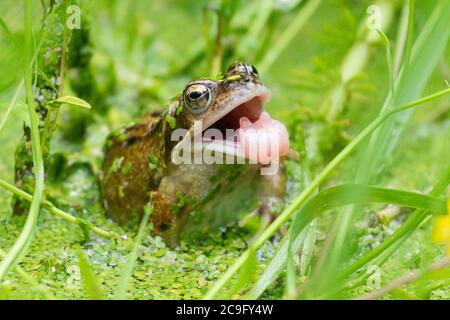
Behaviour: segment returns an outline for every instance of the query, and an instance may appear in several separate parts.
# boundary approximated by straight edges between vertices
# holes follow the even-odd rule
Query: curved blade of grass
[[[414,27],[415,9],[414,11],[415,5],[415,0],[409,0],[408,5],[408,25],[405,51],[403,60],[402,64],[404,69],[403,71],[404,75],[402,76],[407,77],[410,64],[411,54],[413,46],[414,36]]]
[[[302,229],[309,223],[316,213],[316,211],[321,211],[336,207],[352,204],[379,203],[393,204],[406,207],[422,209],[428,211],[446,213],[446,200],[434,196],[401,190],[395,189],[377,187],[368,185],[354,184],[344,184],[323,190],[313,197],[308,200],[302,207],[291,227],[291,237],[297,237]]]
[[[289,240],[289,229],[288,231],[281,241],[277,250],[274,256],[269,264],[262,274],[259,276],[258,280],[249,293],[248,298],[253,300],[259,298],[270,285],[274,282],[285,267],[286,263],[286,258],[288,254]],[[295,239],[292,246],[293,250],[298,251],[304,241],[306,235],[307,234],[303,232]]]
[[[253,243],[251,248],[247,249],[205,295],[205,299],[213,299],[219,291],[239,270],[249,257],[250,251],[260,248],[296,211],[315,191],[337,167],[340,164],[376,129],[387,119],[398,112],[404,111],[426,102],[430,101],[450,93],[450,87],[434,94],[422,98],[393,109],[379,116],[374,120],[339,153],[322,171],[311,183],[267,228]]]
[[[153,207],[150,202],[146,207],[140,224],[139,229],[134,242],[133,247],[127,258],[126,262],[120,277],[119,282],[115,291],[114,298],[116,300],[122,300],[126,299],[126,294],[130,277],[132,273],[137,257],[137,251],[143,239],[148,222],[150,216],[153,211]]]
[[[238,279],[237,280],[228,294],[229,296],[233,296],[234,294],[238,293],[244,288],[254,281],[256,275],[255,271],[257,266],[256,253],[257,252],[250,252],[249,257],[249,258],[243,266],[239,273]]]
[[[0,28],[4,31],[8,38],[14,45],[18,50],[22,49],[21,47],[14,37],[12,33],[3,19],[0,16]]]
[[[104,295],[99,284],[98,283],[86,257],[80,250],[77,255],[79,261],[78,266],[79,264],[81,280],[83,284],[89,298],[93,300],[104,300]]]
[[[299,266],[300,268],[300,276],[307,276],[309,273],[311,267],[311,263],[313,258],[313,252],[316,244],[317,238],[317,230],[316,221],[312,220],[310,224],[305,229],[306,237],[305,235],[305,240],[301,248],[302,253]]]
[[[23,80],[22,80],[18,86],[14,94],[0,123],[0,132],[1,132],[12,110],[14,106],[15,106],[20,93],[22,91],[24,83]]]
[[[356,300],[373,300],[383,296],[400,287],[414,282],[426,276],[449,266],[450,264],[450,258],[446,257],[436,261],[429,266],[423,270],[418,270],[407,274],[391,282],[384,287],[360,297]]]
[[[392,236],[387,239],[377,247],[366,254],[347,268],[343,273],[345,277],[349,276],[359,269],[365,266],[381,255],[392,247],[394,250],[388,253],[391,255],[399,245],[404,242],[417,228],[429,214],[423,210],[416,210],[406,221],[401,227],[394,232]],[[430,193],[433,196],[437,196],[445,191],[450,183],[450,166],[448,166]]]
[[[399,70],[401,66],[402,58],[404,54],[406,44],[406,40],[408,32],[408,23],[409,13],[408,4],[406,1],[403,5],[399,21],[399,25],[396,36],[396,42],[394,52],[393,71],[395,76],[397,75]]]
[[[344,277],[349,277],[354,274],[360,269],[366,266],[376,265],[376,266],[381,267],[388,258],[395,253],[398,248],[423,224],[427,221],[431,214],[423,210],[415,210],[408,218],[405,223],[396,230],[391,237],[387,239],[374,249],[370,251],[351,265],[345,269],[343,273]],[[440,179],[433,188],[430,194],[436,196],[442,194],[450,184],[450,165],[443,172]],[[346,289],[351,289],[366,283],[366,280],[369,275],[368,273],[363,273],[358,279],[354,280],[346,285]]]
[[[0,132],[1,132],[14,106],[15,106],[20,93],[22,91],[24,84],[24,80],[22,80],[17,87],[17,88],[14,94],[0,123]],[[46,30],[44,27],[44,30],[39,42],[37,45],[35,52],[32,58],[30,63],[30,67],[33,65],[36,59],[37,55],[44,40],[46,35]],[[0,17],[0,25],[3,24],[5,25],[7,31],[10,35],[11,41],[16,42],[12,34],[10,34],[9,30],[6,25]]]
[[[37,116],[35,112],[34,101],[34,96],[32,86],[32,81],[31,70],[29,66],[32,58],[31,49],[32,24],[31,9],[31,0],[25,0],[24,12],[25,20],[25,59],[24,63],[25,75],[25,83],[30,121],[30,125],[35,182],[33,198],[25,224],[18,238],[14,244],[0,264],[0,281],[20,260],[30,245],[38,218],[39,214],[40,204],[42,200],[44,187],[44,168],[40,142]]]
[[[386,55],[386,60],[388,69],[389,77],[389,85],[392,95],[395,100],[395,95],[394,76],[392,64],[392,56],[391,51],[390,42],[388,38],[384,32],[380,29],[376,29],[376,30],[382,39],[385,47]]]
[[[21,278],[27,282],[32,286],[37,288],[41,291],[44,298],[48,300],[52,300],[56,299],[46,287],[42,287],[36,280],[21,268],[17,265],[14,270]],[[1,248],[0,250],[0,257],[3,258],[7,255],[6,254]]]
[[[80,218],[75,217],[64,211],[58,208],[52,203],[46,200],[45,200],[40,203],[47,207],[51,213],[69,222],[77,224],[81,226],[85,227],[93,232],[98,235],[105,238],[112,238],[118,236],[113,232],[111,232],[98,227]],[[1,187],[30,202],[33,200],[33,196],[22,190],[0,179],[0,187]]]
[[[283,269],[284,269],[288,253],[289,252],[297,252],[303,242],[305,235],[302,229],[295,237],[290,237],[292,230],[288,230],[288,232],[281,242],[277,251],[272,260],[264,272],[259,278],[257,282],[252,289],[249,295],[249,299],[257,299],[276,279]],[[296,216],[302,215],[303,209]],[[288,246],[291,246],[289,251],[288,251]],[[294,218],[294,222],[295,220],[298,218]]]
[[[436,197],[400,190],[376,187],[367,185],[353,184],[344,184],[324,190],[308,200],[303,206],[292,223],[289,237],[290,239],[289,244],[287,266],[287,273],[288,281],[295,282],[296,275],[294,259],[295,252],[294,247],[295,240],[305,228],[319,212],[332,208],[353,204],[380,203],[393,204],[442,214],[446,212],[446,201]]]

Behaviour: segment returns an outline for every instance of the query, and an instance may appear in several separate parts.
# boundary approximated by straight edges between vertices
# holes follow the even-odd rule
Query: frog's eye
[[[185,89],[184,96],[184,100],[188,108],[194,113],[198,113],[202,112],[209,106],[211,99],[211,89],[207,86],[203,84],[192,84]]]

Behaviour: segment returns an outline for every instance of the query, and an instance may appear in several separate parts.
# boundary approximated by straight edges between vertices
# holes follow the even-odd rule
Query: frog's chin
[[[273,161],[277,161],[281,157],[287,154],[289,149],[289,142],[288,133],[286,127],[280,122],[271,118],[269,114],[263,110],[263,106],[270,98],[270,92],[267,88],[260,86],[259,90],[255,90],[251,95],[237,97],[233,103],[224,107],[222,113],[207,126],[196,130],[195,125],[191,132],[180,142],[176,146],[173,151],[178,153],[185,143],[189,142],[193,143],[192,151],[219,157],[222,154],[234,158],[248,159],[252,163],[268,164]]]

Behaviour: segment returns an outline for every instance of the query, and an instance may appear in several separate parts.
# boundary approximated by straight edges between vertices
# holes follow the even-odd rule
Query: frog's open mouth
[[[227,129],[232,130],[236,130],[240,129],[240,119],[244,117],[253,123],[257,121],[260,118],[263,111],[263,103],[269,99],[264,96],[255,96],[249,100],[244,102],[240,104],[215,122],[210,126],[206,129],[216,129],[220,131],[225,138]]]
[[[264,111],[263,105],[270,99],[271,95],[270,91],[264,86],[258,85],[252,91],[242,92],[235,95],[232,100],[225,104],[216,115],[213,119],[204,119],[202,122],[201,141],[200,145],[195,143],[194,139],[194,151],[204,152],[206,150],[214,154],[222,154],[239,158],[248,159],[256,163],[267,164],[274,160],[278,160],[279,157],[286,155],[289,149],[289,140],[286,127],[280,122],[271,118],[269,114]],[[196,137],[201,135],[194,132],[190,132],[191,137]],[[181,141],[176,147],[181,147]]]
[[[208,150],[251,160],[258,163],[266,164],[282,156],[286,155],[289,149],[289,140],[286,127],[280,122],[271,118],[269,114],[263,110],[263,106],[270,98],[270,93],[267,89],[260,94],[248,97],[248,98],[237,103],[235,107],[229,107],[228,112],[213,123],[202,133],[203,148]]]

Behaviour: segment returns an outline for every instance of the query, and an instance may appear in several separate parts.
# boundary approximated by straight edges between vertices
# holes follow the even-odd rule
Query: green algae
[[[164,120],[165,118],[165,120],[171,129],[175,129],[176,127],[176,119],[172,116],[170,114],[166,114]]]
[[[127,161],[125,165],[124,165],[122,169],[122,173],[126,175],[127,174],[130,172],[133,166],[132,162],[131,161]]]
[[[196,199],[195,198],[186,196],[180,192],[176,193],[177,201],[172,207],[172,212],[174,215],[178,214],[179,211],[186,206],[190,206],[195,204],[196,203]]]
[[[155,155],[150,155],[148,161],[150,170],[154,170],[158,168],[159,164],[159,158]]]
[[[38,280],[39,286],[31,286],[23,279],[13,272],[8,275],[5,283],[0,286],[0,296],[5,299],[43,299],[43,289],[60,299],[87,299],[92,297],[85,288],[79,257],[80,253],[84,255],[94,278],[105,298],[113,298],[114,292],[120,278],[127,256],[134,244],[133,238],[137,230],[137,224],[121,227],[108,219],[99,203],[100,195],[98,190],[94,187],[96,180],[89,168],[82,164],[72,164],[62,180],[51,184],[47,193],[57,195],[57,205],[87,222],[103,227],[119,235],[112,239],[105,239],[92,234],[86,235],[86,230],[80,225],[73,224],[52,215],[43,208],[35,238],[29,252],[20,265],[24,271]],[[218,233],[206,239],[187,243],[183,241],[174,249],[168,248],[160,237],[151,238],[150,233],[152,226],[148,224],[142,243],[138,248],[136,264],[131,275],[127,297],[135,299],[199,299],[206,293],[209,284],[221,275],[246,247],[246,240],[249,235],[239,227],[228,228],[226,233]],[[0,235],[0,248],[6,249],[12,244],[19,233],[25,218],[20,216],[0,215]],[[261,264],[269,258],[270,254],[262,254],[260,258]],[[180,195],[180,199],[189,200]]]
[[[118,280],[128,252],[133,244],[133,231],[126,232],[100,216],[96,220],[109,224],[109,229],[124,235],[118,239],[106,240],[94,236],[86,242],[83,232],[75,226],[44,213],[41,219],[38,234],[28,254],[21,264],[24,270],[35,277],[57,297],[65,299],[88,299],[87,293],[83,290],[77,253],[80,250],[89,260],[91,269],[107,298],[111,298]],[[201,244],[170,250],[159,237],[153,238],[146,233],[142,246],[139,247],[136,265],[131,277],[129,297],[136,299],[150,299],[199,298],[206,292],[207,284],[220,276],[239,254],[244,247],[243,240],[238,237],[224,241],[224,246],[213,242],[208,247]],[[9,299],[32,299],[41,297],[40,288],[31,287],[12,272],[7,278],[7,285],[2,285],[1,293]],[[12,220],[2,221],[1,230],[9,235],[0,239],[0,246],[5,249],[13,242],[20,229],[21,219],[16,218]]]

